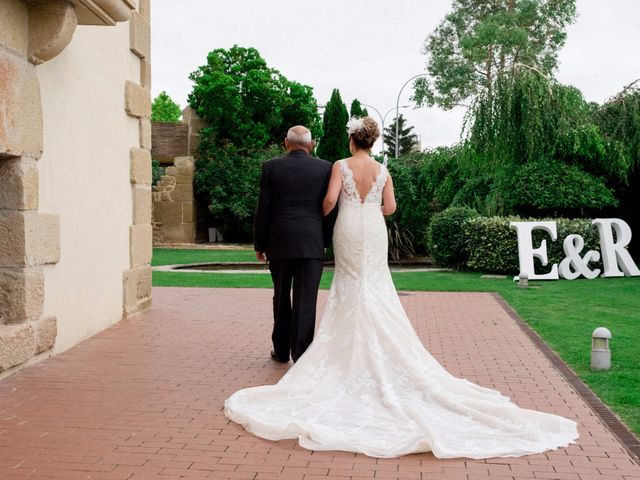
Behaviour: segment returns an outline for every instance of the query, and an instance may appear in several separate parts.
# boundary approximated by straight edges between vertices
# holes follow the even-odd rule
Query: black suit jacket
[[[324,258],[324,248],[329,245],[331,240],[337,209],[325,218],[322,213],[322,202],[327,190],[332,168],[332,163],[311,156],[303,150],[295,150],[284,157],[270,160],[263,164],[260,185],[260,193],[254,221],[255,251],[265,251],[269,260],[277,260],[293,258]]]

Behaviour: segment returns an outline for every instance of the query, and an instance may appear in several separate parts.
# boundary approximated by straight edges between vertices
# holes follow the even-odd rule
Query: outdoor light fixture
[[[594,370],[609,370],[611,363],[611,353],[609,349],[609,340],[611,337],[611,333],[606,327],[598,327],[593,331],[592,336],[591,367]]]

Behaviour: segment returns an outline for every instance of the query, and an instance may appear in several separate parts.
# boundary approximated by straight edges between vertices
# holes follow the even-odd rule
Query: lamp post
[[[382,136],[381,134],[382,152],[383,158],[387,158],[384,149],[385,145],[384,140],[384,130],[385,120],[388,114],[396,109],[396,107],[393,107],[387,111],[383,116],[378,109],[371,105],[363,103],[360,104],[364,106],[373,109],[379,116],[381,120],[381,126]],[[409,108],[409,105],[403,105],[398,108]]]
[[[399,120],[398,122],[399,114],[399,105],[401,93],[408,83],[417,78],[423,76],[427,76],[427,73],[422,73],[415,75],[407,80],[403,85],[400,90],[397,97],[396,108],[396,117],[395,140],[395,158],[398,158],[399,152]]]

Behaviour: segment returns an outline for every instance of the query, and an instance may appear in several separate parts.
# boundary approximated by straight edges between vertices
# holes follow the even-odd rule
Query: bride
[[[375,457],[392,457],[419,452],[432,452],[438,458],[467,457],[471,458],[508,457],[537,453],[566,446],[579,438],[575,422],[556,415],[520,408],[496,391],[450,375],[423,346],[404,311],[394,287],[387,262],[387,234],[384,216],[395,211],[393,184],[387,169],[368,155],[380,133],[375,120],[366,117],[348,122],[351,157],[335,162],[323,207],[325,215],[339,202],[339,212],[334,231],[335,273],[328,300],[313,343],[277,384],[243,389],[233,394],[225,403],[225,414],[257,436],[272,440],[297,438],[301,446],[313,450],[339,450],[362,453]]]

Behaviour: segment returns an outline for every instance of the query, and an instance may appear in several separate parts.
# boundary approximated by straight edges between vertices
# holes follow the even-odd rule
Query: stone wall
[[[151,148],[152,144],[151,131],[151,49],[150,0],[139,0],[137,11],[133,11],[130,23],[129,47],[139,63],[139,81],[125,81],[125,110],[128,116],[137,123],[138,136],[136,146],[130,149],[130,176],[132,199],[132,224],[129,230],[130,268],[123,273],[123,316],[128,317],[148,308],[151,303],[151,278],[152,236],[151,161]]]
[[[91,68],[73,57],[50,68],[50,61],[70,53],[65,50],[74,37],[77,25],[113,26],[129,19],[138,3],[134,0],[38,0],[1,0],[0,5],[0,152],[0,377],[9,374],[21,367],[49,354],[59,338],[59,331],[67,320],[46,300],[54,297],[48,293],[56,282],[63,282],[69,286],[69,295],[61,300],[72,305],[77,297],[90,297],[100,301],[102,290],[90,291],[73,276],[65,275],[56,278],[62,262],[76,254],[73,248],[63,249],[62,232],[69,227],[69,218],[63,204],[59,209],[48,202],[48,193],[56,189],[70,195],[75,193],[74,204],[83,202],[82,195],[93,195],[91,183],[74,182],[54,168],[56,149],[49,150],[46,140],[49,126],[55,125],[61,115],[74,116],[77,123],[101,113],[83,110],[84,105],[72,94],[62,110],[46,110],[53,115],[46,122],[43,105],[51,98],[43,98],[42,76],[47,71],[57,71],[57,84],[62,85],[70,78],[83,74],[82,68]],[[138,283],[137,289],[150,292],[150,230],[150,207],[146,221],[149,231],[148,248],[142,241],[129,246],[137,261],[146,260],[149,279]],[[145,52],[149,37],[148,32],[139,21],[131,23],[131,48],[114,55],[131,55],[136,49]],[[119,39],[121,34],[109,35],[109,29],[90,28],[89,31],[105,33],[92,38],[98,43],[85,45],[86,50]],[[136,138],[150,146],[150,126],[136,121]],[[135,94],[126,99],[128,107],[145,104],[144,94]],[[91,261],[98,252],[92,250],[83,267],[99,277],[100,272],[93,269]],[[113,104],[122,104],[123,86],[119,88],[117,97],[107,99]],[[74,162],[91,162],[93,158],[76,152]],[[138,64],[135,71],[149,78],[149,67]],[[113,126],[103,124],[95,133],[99,138]],[[148,0],[140,0],[138,16],[148,9]],[[118,243],[123,231],[106,232]],[[128,164],[126,174],[119,180],[129,185],[130,178]],[[68,142],[73,146],[77,139],[72,128]],[[150,200],[150,155],[147,188]],[[123,312],[123,300],[121,295],[116,303]],[[84,320],[88,322],[100,322],[101,316]],[[133,207],[135,217],[138,205],[127,207],[129,213]],[[129,43],[129,27],[123,35]],[[144,219],[144,214],[139,212],[137,219]],[[101,81],[113,81],[114,75]],[[128,198],[145,197],[131,194]],[[96,54],[96,61],[105,61]]]
[[[153,140],[152,157],[163,165],[171,165],[166,168],[165,174],[153,187],[153,245],[161,245],[192,243],[196,242],[196,223],[198,204],[195,198],[193,185],[194,169],[194,160],[197,156],[199,130],[206,126],[205,122],[188,107],[183,110],[181,123],[152,122],[152,136]]]
[[[174,165],[167,168],[165,173],[153,188],[153,231],[154,244],[159,245],[167,244],[194,243],[195,237],[195,215],[193,185],[194,169],[194,158],[184,156],[175,158]]]
[[[189,127],[187,123],[152,122],[152,147],[151,154],[153,159],[159,161],[162,165],[167,164],[171,165],[176,157],[189,155],[188,144],[188,131]]]

